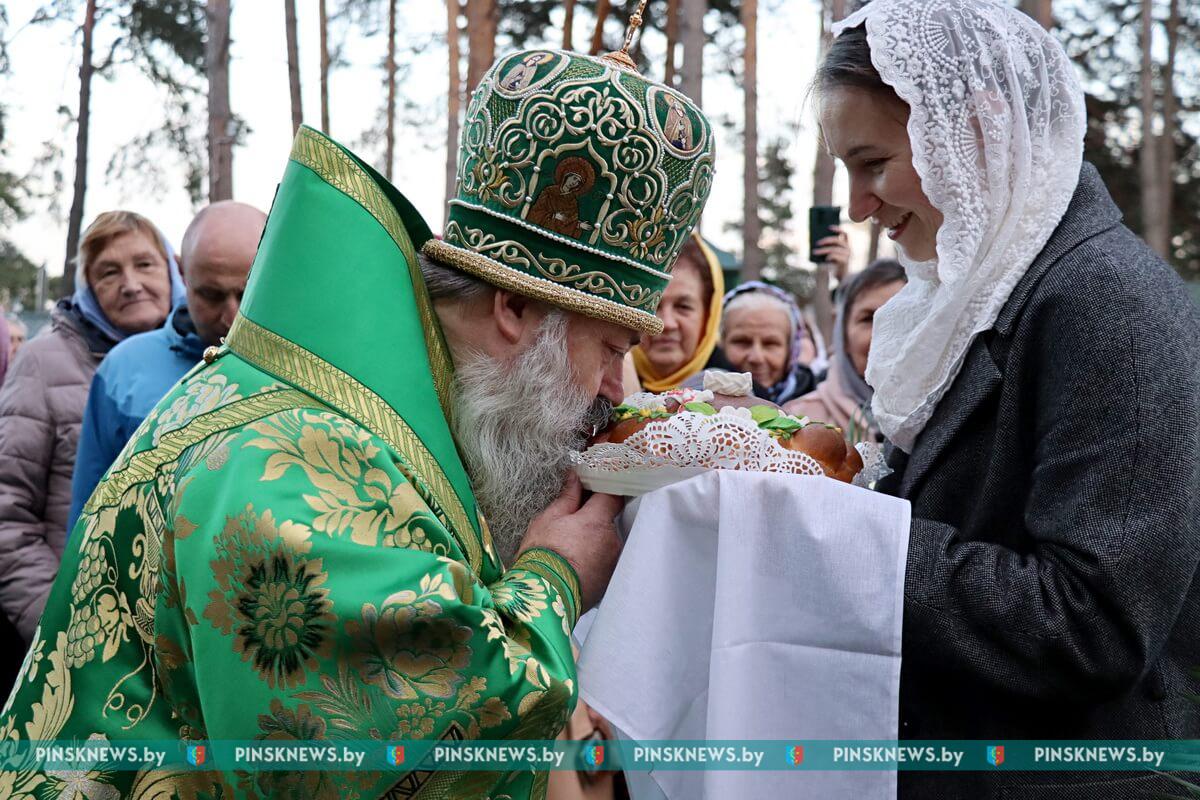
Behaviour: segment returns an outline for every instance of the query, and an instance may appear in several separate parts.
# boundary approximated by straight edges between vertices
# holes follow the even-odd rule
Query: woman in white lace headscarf
[[[1008,4],[988,0],[875,0],[840,24],[815,80],[820,122],[827,148],[848,168],[852,220],[876,219],[897,244],[909,283],[877,312],[865,380],[874,388],[873,411],[882,432],[897,446],[888,459],[896,471],[877,487],[911,501],[912,513],[905,584],[899,736],[906,739],[989,739],[1200,738],[1200,705],[1190,703],[1200,624],[1200,314],[1177,275],[1126,228],[1095,168],[1083,161],[1084,98],[1067,55],[1051,34]],[[1169,791],[1166,776],[1127,773],[1117,782],[1089,773],[1024,774],[1000,771],[947,774],[900,772],[899,797],[1125,798]]]
[[[888,439],[908,452],[955,377],[974,336],[990,328],[1015,285],[1049,239],[1066,210],[1078,183],[1086,122],[1082,90],[1061,46],[1031,19],[993,2],[885,2],[871,3],[834,29],[846,37],[866,37],[875,75],[823,75],[823,81],[859,79],[859,88],[869,92],[870,81],[880,82],[897,101],[891,113],[875,102],[891,131],[907,130],[905,154],[863,149],[871,126],[852,118],[856,140],[836,149],[860,186],[870,179],[891,189],[870,200],[860,190],[851,217],[875,217],[895,242],[910,279],[906,288],[877,314],[867,381],[875,387],[874,412]],[[826,138],[843,133],[825,124]]]

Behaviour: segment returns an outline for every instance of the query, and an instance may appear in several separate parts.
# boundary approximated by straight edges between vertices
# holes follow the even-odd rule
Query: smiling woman
[[[936,259],[936,237],[944,216],[926,197],[913,161],[912,147],[907,132],[910,109],[881,78],[871,62],[864,27],[843,32],[838,41],[839,46],[823,63],[819,79],[825,83],[821,96],[821,128],[831,154],[846,164],[850,182],[850,217],[857,223],[871,218],[916,262]]]
[[[895,240],[909,281],[874,314],[866,372],[875,420],[892,445],[889,474],[876,487],[911,502],[900,683],[899,735],[913,739],[1200,738],[1200,709],[1190,702],[1200,619],[1200,316],[1177,275],[1126,228],[1095,168],[1083,161],[1084,99],[1071,62],[1058,41],[1024,13],[995,0],[874,0],[840,24],[816,80],[821,128],[830,151],[845,161],[850,178],[852,219],[876,218]],[[1170,777],[1146,773],[1107,780],[1095,773],[1058,773],[1031,786],[1014,772],[965,774],[899,772],[899,797],[1125,798],[1169,793]]]
[[[87,285],[94,294],[105,317],[118,330],[127,334],[139,333],[161,326],[170,308],[171,281],[165,247],[156,230],[143,219],[124,212],[112,212],[97,219],[82,242],[80,259]]]
[[[643,335],[640,344],[633,351],[634,364],[642,387],[650,392],[662,392],[675,389],[706,367],[717,345],[721,319],[721,304],[724,291],[723,274],[715,255],[699,235],[693,233],[674,265],[671,278],[656,312],[664,327],[659,335]]]
[[[53,313],[50,326],[21,349],[0,392],[0,611],[27,643],[32,636],[63,551],[80,424],[91,380],[101,359],[118,342],[132,334],[161,326],[173,304],[182,301],[184,290],[168,248],[157,228],[142,216],[116,210],[99,215],[82,237],[74,297],[60,301]]]

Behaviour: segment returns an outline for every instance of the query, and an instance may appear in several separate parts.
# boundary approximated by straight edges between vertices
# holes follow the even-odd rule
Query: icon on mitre
[[[589,224],[580,220],[579,198],[589,192],[595,184],[595,168],[583,157],[571,156],[559,161],[555,171],[555,183],[542,189],[527,216],[529,221],[551,231],[578,239],[584,231],[592,228]]]

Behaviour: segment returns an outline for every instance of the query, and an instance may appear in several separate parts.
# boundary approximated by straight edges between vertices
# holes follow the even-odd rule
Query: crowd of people
[[[220,343],[234,321],[267,216],[256,208],[232,201],[204,206],[183,233],[178,253],[153,222],[134,212],[117,210],[99,214],[81,236],[74,295],[57,302],[49,324],[16,361],[26,331],[14,316],[8,328],[13,359],[0,391],[0,602],[6,657],[4,680],[11,681],[33,633],[71,533],[85,502],[146,416],[179,379],[200,362],[205,349]],[[882,440],[870,419],[870,390],[863,380],[873,312],[904,284],[904,272],[897,261],[883,258],[848,278],[837,291],[834,344],[827,356],[823,335],[789,292],[756,280],[725,291],[724,274],[710,246],[695,232],[678,258],[656,314],[663,324],[663,333],[643,336],[626,358],[625,394],[701,386],[704,371],[714,369],[751,373],[756,395],[804,416],[838,425],[851,443]],[[841,231],[822,243],[833,254],[829,267],[845,274],[851,257],[846,234]]]
[[[790,294],[760,281],[727,287],[710,247],[694,232],[711,188],[714,131],[705,113],[673,89],[640,76],[625,49],[599,58],[549,50],[505,54],[483,79],[464,120],[458,187],[439,238],[398,191],[326,135],[301,127],[271,213],[228,202],[204,208],[183,234],[178,255],[151,221],[123,210],[99,214],[81,238],[74,295],[57,304],[49,327],[21,346],[0,387],[0,624],[9,682],[28,651],[0,725],[7,738],[308,739],[347,735],[393,740],[607,738],[610,730],[579,698],[572,630],[603,597],[623,547],[615,523],[623,498],[584,491],[570,460],[627,394],[697,385],[706,369],[749,373],[756,396],[838,428],[849,442],[884,442],[889,472],[873,489],[907,501],[897,738],[931,740],[1200,738],[1194,671],[1200,660],[1200,314],[1176,274],[1129,230],[1083,150],[1084,96],[1066,53],[1035,21],[994,0],[875,0],[838,25],[813,86],[823,141],[849,174],[851,221],[875,220],[897,244],[899,261],[880,260],[839,282],[832,330],[821,332]],[[1163,774],[899,771],[899,797],[1122,798],[1174,788]],[[198,796],[383,796],[396,775],[211,771],[169,776]],[[448,797],[544,797],[548,775],[519,770],[438,776]],[[615,792],[609,776],[558,787],[558,798]],[[133,794],[134,774],[96,772],[105,792]],[[15,777],[18,794],[59,779],[35,767]],[[821,244],[836,266],[850,259],[842,230]]]
[[[184,233],[178,255],[160,229],[140,214],[119,210],[100,213],[83,233],[76,262],[75,293],[55,304],[48,327],[24,346],[25,330],[18,322],[8,327],[12,359],[0,387],[0,644],[5,691],[10,686],[33,635],[80,509],[138,425],[173,385],[200,361],[204,348],[218,344],[233,322],[266,217],[262,211],[241,203],[220,201],[200,210]]]

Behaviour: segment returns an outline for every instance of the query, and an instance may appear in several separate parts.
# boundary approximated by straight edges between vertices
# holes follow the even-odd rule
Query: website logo
[[[405,748],[401,745],[389,747],[387,751],[388,762],[393,766],[399,766],[403,764],[405,760]]]
[[[794,745],[788,749],[787,757],[788,763],[794,766],[798,766],[802,764],[804,759],[804,747],[801,745]]]
[[[583,758],[586,764],[593,769],[597,769],[603,764],[605,755],[603,745],[594,745],[589,747],[585,747],[583,751]]]
[[[1004,762],[1005,754],[1003,745],[987,746],[987,762],[993,766],[1001,766]]]
[[[187,747],[187,759],[190,764],[194,766],[201,766],[206,762],[207,754],[205,745],[192,745]]]

